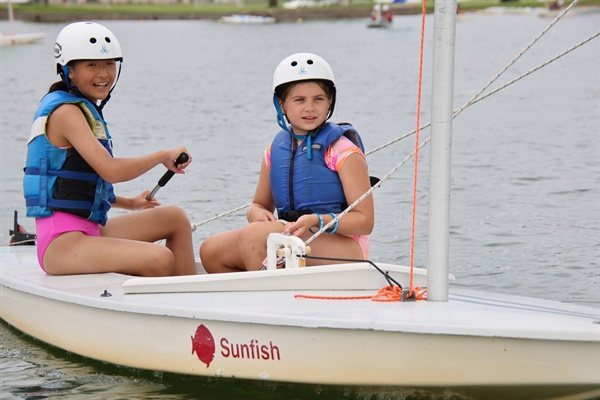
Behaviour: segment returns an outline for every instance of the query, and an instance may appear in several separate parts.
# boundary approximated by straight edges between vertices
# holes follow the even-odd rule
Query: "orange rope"
[[[424,50],[425,19],[426,15],[426,0],[422,1],[422,21],[420,45],[420,54],[417,107],[416,137],[415,151],[413,195],[411,238],[410,261],[410,287],[406,299],[409,300],[425,300],[427,291],[423,290],[419,287],[413,288],[414,257],[415,237],[416,213],[417,186],[418,166],[419,146],[422,87],[423,58]],[[371,299],[372,301],[383,302],[402,301],[402,289],[398,286],[394,285],[382,288],[373,296],[317,296],[297,294],[293,297],[297,298],[339,300]]]
[[[422,21],[420,45],[419,77],[418,84],[417,115],[416,125],[415,144],[414,171],[413,198],[412,216],[411,237],[410,262],[410,293],[414,292],[413,291],[414,252],[415,242],[416,210],[417,194],[418,161],[419,155],[420,131],[421,102],[422,92],[423,59],[424,49],[425,20],[426,14],[426,0],[423,0],[422,5]]]
[[[315,299],[332,300],[348,300],[367,299],[371,299],[374,297],[372,296],[321,296],[313,295],[295,294],[294,297],[297,298]]]
[[[296,298],[316,299],[327,300],[346,300],[369,299],[378,302],[385,302],[402,301],[402,290],[399,286],[393,285],[395,286],[387,286],[379,290],[375,295],[359,296],[325,296],[311,295],[297,294],[293,296]],[[422,290],[421,287],[417,287],[413,290],[411,289],[406,297],[407,300],[418,300],[422,300],[426,299],[426,290]]]
[[[373,301],[386,302],[398,301],[402,301],[402,289],[395,285],[393,286],[388,286],[381,289],[378,292],[372,299]],[[406,300],[422,300],[426,299],[426,290],[422,290],[420,286],[410,290],[406,297]]]

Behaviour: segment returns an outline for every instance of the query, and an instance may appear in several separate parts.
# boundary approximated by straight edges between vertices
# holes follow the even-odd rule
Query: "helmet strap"
[[[312,138],[323,128],[324,124],[312,131],[307,133],[307,135],[297,135],[293,133],[293,128],[291,128],[286,124],[285,117],[279,103],[279,101],[276,95],[273,95],[273,101],[274,105],[277,111],[277,122],[280,127],[284,130],[288,132],[297,140],[301,142],[306,139],[307,151],[307,156],[309,161],[312,160]],[[330,118],[333,111],[333,107],[332,107],[327,118],[328,119]]]
[[[70,84],[69,73],[69,69],[68,65],[64,65],[59,71],[60,74],[63,81],[67,86],[69,90],[73,88],[74,87]]]
[[[307,141],[307,156],[309,161],[313,160],[312,159],[312,137],[313,137],[312,133],[310,133],[306,136],[308,136]]]
[[[99,106],[99,108],[101,111],[110,98],[112,92],[116,86],[117,83],[120,77],[121,71],[121,61],[119,64],[119,68],[115,82],[109,92],[106,98],[103,100],[102,101]]]
[[[290,128],[287,126],[284,114],[283,113],[279,103],[278,97],[274,94],[273,97],[273,102],[277,112],[277,124],[284,130],[292,134],[293,134]]]

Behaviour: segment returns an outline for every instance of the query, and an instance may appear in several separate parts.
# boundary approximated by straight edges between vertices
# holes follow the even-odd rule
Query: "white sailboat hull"
[[[0,46],[9,46],[14,45],[29,44],[34,43],[41,40],[46,36],[42,33],[23,33],[21,34],[1,34],[0,39]]]
[[[449,302],[375,302],[367,299],[337,300],[298,298],[297,294],[340,296],[374,295],[377,290],[323,289],[321,281],[336,280],[329,267],[169,278],[138,278],[117,274],[48,276],[40,270],[35,259],[35,249],[13,247],[1,249],[0,317],[27,334],[70,352],[111,363],[142,369],[201,376],[348,386],[373,391],[453,393],[490,398],[555,398],[578,395],[585,399],[600,394],[600,309],[503,295],[451,290]],[[386,280],[368,264],[339,266],[344,275],[358,275],[338,284],[350,288],[363,281],[366,286],[386,286]],[[381,266],[404,285],[408,282],[405,267]],[[320,289],[309,289],[311,279]],[[294,281],[300,281],[298,289],[291,288]]]
[[[232,24],[272,24],[276,22],[276,18],[268,16],[253,15],[237,14],[228,16],[224,16],[221,18],[222,22]]]

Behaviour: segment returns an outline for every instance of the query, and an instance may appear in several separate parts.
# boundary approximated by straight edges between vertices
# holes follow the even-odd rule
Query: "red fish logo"
[[[211,362],[213,361],[215,353],[215,342],[213,337],[210,331],[204,325],[200,325],[196,330],[195,335],[191,337],[192,343],[192,354],[196,354],[199,360],[203,362],[208,368]]]

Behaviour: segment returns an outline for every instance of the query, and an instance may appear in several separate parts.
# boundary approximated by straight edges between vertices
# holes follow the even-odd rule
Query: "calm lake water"
[[[413,130],[416,123],[420,16],[397,17],[391,29],[366,29],[367,19],[287,22],[261,26],[237,26],[208,21],[104,21],[120,39],[125,57],[121,78],[105,112],[115,143],[115,156],[132,156],[185,144],[195,158],[186,175],[174,177],[157,195],[163,203],[183,205],[194,224],[251,201],[263,151],[278,130],[270,93],[272,72],[279,61],[289,54],[302,51],[316,52],[329,61],[337,76],[339,100],[333,120],[351,122],[361,134],[368,151]],[[557,300],[600,307],[600,40],[595,40],[519,82],[464,111],[455,121],[453,151],[450,270],[457,278],[456,286]],[[206,379],[159,374],[106,365],[57,350],[20,334],[2,322],[0,326],[0,399],[196,399],[386,399],[407,398],[394,392],[383,397],[347,389]],[[45,32],[46,40],[32,45],[0,49],[0,206],[0,244],[8,244],[14,209],[19,212],[21,224],[33,232],[34,221],[26,219],[20,184],[32,114],[51,83],[56,81],[52,45],[63,24],[32,24],[16,22],[17,32]],[[498,15],[469,14],[457,22],[455,109],[463,105],[538,35],[552,20],[532,14]],[[372,247],[372,260],[405,264],[409,263],[413,162],[400,169],[375,193],[376,223]],[[512,80],[600,30],[600,13],[566,16],[492,87]],[[420,152],[415,259],[416,266],[425,266],[427,249],[428,149]],[[369,156],[370,174],[382,177],[414,148],[414,135]],[[427,17],[422,122],[428,122],[430,113],[433,18]],[[196,250],[207,235],[244,224],[244,210],[199,227],[195,235]],[[130,197],[155,186],[165,169],[159,166],[134,182],[117,184],[116,192]]]

